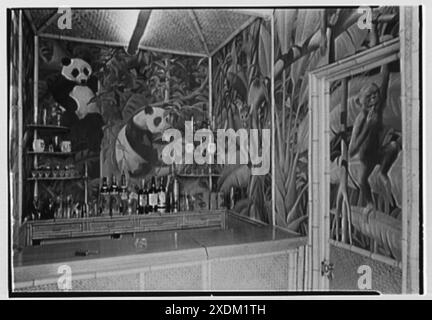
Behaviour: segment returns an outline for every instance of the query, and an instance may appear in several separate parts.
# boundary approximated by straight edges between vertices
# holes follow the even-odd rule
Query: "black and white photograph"
[[[89,1],[88,7],[72,6],[9,5],[5,10],[6,24],[7,113],[4,164],[7,199],[4,222],[8,237],[9,297],[128,295],[150,297],[154,295],[207,296],[212,293],[239,296],[258,295],[337,294],[424,295],[423,254],[425,229],[423,225],[422,162],[422,124],[424,81],[422,72],[424,7],[415,3],[403,5],[339,6],[326,2],[306,7],[300,2],[246,7],[212,6],[211,2],[195,7],[158,7],[154,5],[92,7]]]

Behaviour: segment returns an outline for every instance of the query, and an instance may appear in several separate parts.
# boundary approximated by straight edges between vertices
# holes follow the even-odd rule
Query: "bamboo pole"
[[[341,131],[343,132],[343,138],[341,142],[340,170],[341,176],[339,183],[337,202],[337,214],[335,219],[339,219],[339,214],[341,214],[342,221],[341,219],[342,242],[352,244],[351,233],[351,226],[350,207],[347,190],[348,180],[348,150],[346,133],[347,135],[347,116],[348,112],[347,108],[348,102],[348,84],[347,78],[342,78],[342,92],[340,116]],[[335,238],[338,239],[338,233]]]
[[[275,52],[274,43],[275,35],[274,14],[274,10],[270,18],[271,29],[271,53],[270,57],[271,75],[271,93],[270,91],[271,97],[271,112],[272,130],[271,132],[272,136],[271,141],[272,139],[271,156],[271,166],[272,170],[271,177],[272,175],[271,183],[272,205],[272,225],[275,226],[276,224],[276,217],[275,194],[275,163],[276,165],[275,156],[275,99],[274,95],[275,87],[274,68]]]
[[[39,74],[39,39],[36,34],[34,37],[34,74],[33,85],[34,83],[33,90],[33,121],[36,125],[38,122],[38,96]],[[37,179],[34,183],[34,197],[38,197],[38,182]],[[38,164],[38,157],[36,154],[34,157],[34,168],[37,168]],[[37,130],[34,130],[34,139],[37,139],[38,134]]]
[[[373,260],[384,263],[397,268],[401,268],[402,267],[402,263],[398,261],[382,255],[375,253],[371,252],[368,250],[357,247],[353,245],[348,244],[333,240],[329,240],[330,244],[330,245],[361,255],[372,259]]]
[[[23,22],[22,15],[22,10],[19,11],[18,32],[18,111],[18,166],[18,226],[20,226],[22,221],[23,201],[23,133],[24,135],[23,128],[23,31],[22,26]]]
[[[334,72],[338,72],[340,68],[340,70],[345,70],[355,66],[366,62],[367,64],[371,60],[382,58],[391,54],[394,52],[398,52],[400,46],[398,37],[384,42],[372,48],[356,54],[354,60],[353,57],[348,57],[340,60],[330,65],[325,65],[314,70],[313,72],[318,75],[330,69]],[[328,78],[328,71],[326,75]]]
[[[419,174],[420,162],[419,127],[421,123],[420,118],[420,102],[419,81],[420,77],[419,64],[419,41],[421,41],[419,33],[419,9],[415,7],[402,7],[400,11],[401,75],[401,99],[402,121],[402,164],[403,193],[402,206],[402,293],[420,293],[421,289],[420,274],[420,255],[419,238],[421,229],[420,222],[420,205]]]
[[[209,102],[208,112],[209,114],[209,128],[212,133],[214,129],[213,116],[213,99],[212,94],[213,96],[212,85],[212,58],[210,55],[208,58],[208,75],[209,73],[208,82],[208,92],[209,98],[208,96]],[[209,188],[210,192],[211,192],[215,191],[211,188],[213,188],[212,169],[211,164],[209,167]],[[213,157],[214,160],[214,155],[213,155],[209,153],[209,157]],[[210,164],[214,163],[210,160]]]
[[[286,139],[286,119],[285,121],[286,115],[286,106],[287,108],[286,101],[286,70],[284,69],[282,73],[282,135],[283,139]],[[288,136],[288,141],[285,142],[288,144],[289,144],[289,138]],[[291,112],[291,110],[288,111]],[[291,125],[291,123],[288,124]]]
[[[29,10],[24,10],[24,13],[29,23],[32,30],[33,34],[36,34],[37,32],[36,26],[35,26]]]
[[[168,53],[178,55],[182,55],[196,57],[208,57],[208,55],[203,53],[199,53],[189,52],[179,50],[167,49],[153,47],[144,45],[140,45],[139,48],[143,50],[145,50],[163,53]]]
[[[319,211],[316,209],[319,202],[318,193],[320,180],[318,176],[319,164],[321,160],[319,157],[318,139],[319,131],[319,122],[317,118],[317,110],[319,106],[318,96],[318,80],[310,72],[309,77],[309,126],[310,130],[309,134],[308,171],[309,175],[310,185],[308,192],[309,200],[309,212],[310,218],[309,222],[308,253],[308,289],[313,290],[319,289],[318,282],[320,276],[319,236],[318,234],[319,226]]]
[[[209,78],[208,82],[209,90],[209,114],[211,130],[215,130],[215,125],[213,117],[213,87],[212,89],[213,77],[212,58],[210,55],[208,58],[208,70]]]
[[[34,71],[33,92],[33,122],[34,124],[38,124],[38,89],[39,67],[38,55],[39,45],[39,38],[36,34],[34,37]]]
[[[336,72],[332,74],[333,75],[326,80],[330,81],[330,82],[335,80],[358,75],[359,73],[363,73],[375,68],[379,67],[384,64],[387,64],[400,59],[400,55],[399,52],[390,55],[382,59],[378,60],[374,62],[365,63],[361,63],[354,65],[351,67],[352,69],[345,70],[341,72]]]
[[[43,38],[68,41],[85,43],[97,45],[115,46],[118,47],[126,47],[127,43],[110,41],[91,39],[77,37],[67,36],[57,34],[41,33],[37,36]]]
[[[170,66],[170,62],[168,58],[166,58],[165,61],[166,72],[165,81],[165,89],[164,98],[164,102],[168,102],[170,99],[170,72],[169,68]]]
[[[44,33],[38,34],[42,38],[53,39],[67,41],[84,43],[97,45],[101,45],[115,47],[121,47],[126,48],[128,43],[124,42],[107,41],[101,40],[91,39],[76,37]],[[199,57],[208,57],[208,55],[203,53],[186,52],[186,51],[166,49],[142,45],[139,45],[139,49],[143,50],[180,55]]]
[[[320,196],[322,205],[319,209],[320,211],[319,235],[320,251],[320,261],[329,261],[329,246],[330,214],[330,151],[329,153],[330,137],[330,86],[328,81],[321,79],[320,84],[321,97],[324,108],[320,108],[320,140],[319,144],[320,152],[320,170],[319,172],[321,184],[320,191]],[[329,278],[321,276],[320,290],[329,290]]]

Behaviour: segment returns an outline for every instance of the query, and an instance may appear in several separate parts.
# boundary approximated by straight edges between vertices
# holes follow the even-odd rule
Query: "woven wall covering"
[[[222,43],[236,30],[244,24],[251,16],[234,12],[229,12],[215,9],[213,10],[193,10],[196,16],[199,24],[210,52],[214,51]]]
[[[366,265],[370,267],[372,272],[372,290],[375,290],[385,294],[400,294],[402,286],[402,270],[384,263],[338,247],[331,246],[330,253],[330,261],[334,263],[334,277],[332,281],[330,281],[330,290],[350,290],[354,291],[358,290],[358,280],[360,276],[357,272],[359,267],[363,265]]]
[[[206,54],[204,47],[197,33],[192,19],[187,11],[188,10],[153,10],[151,14],[145,31],[140,44],[146,46],[163,49],[167,49]]]

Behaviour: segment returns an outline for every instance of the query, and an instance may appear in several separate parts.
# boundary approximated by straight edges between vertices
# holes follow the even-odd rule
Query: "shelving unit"
[[[28,173],[27,181],[34,183],[33,194],[33,199],[39,198],[39,191],[38,184],[41,183],[57,182],[55,181],[63,182],[80,180],[84,180],[84,202],[88,204],[87,160],[84,163],[84,174],[71,176],[59,176],[55,177],[51,176],[39,177],[32,176]],[[62,135],[67,134],[71,129],[65,126],[49,125],[34,123],[26,126],[28,130],[33,131],[33,139],[37,139],[40,132],[44,135]],[[64,159],[76,156],[76,152],[44,151],[35,151],[29,150],[25,153],[29,156],[33,158],[33,167],[37,169],[40,158],[62,158]],[[35,105],[35,115],[39,114]],[[37,122],[37,115],[33,121]]]
[[[61,181],[76,180],[85,179],[88,177],[82,176],[77,176],[75,177],[41,177],[43,178],[36,177],[38,178],[34,177],[27,178],[28,181]]]
[[[180,178],[204,178],[215,177],[219,177],[222,175],[218,174],[178,174],[176,175]]]
[[[31,151],[27,151],[28,156],[29,155],[39,156],[43,156],[62,157],[70,157],[75,155],[75,152],[51,152],[47,151],[41,152]]]
[[[50,125],[36,124],[29,124],[28,123],[27,128],[34,130],[53,131],[51,132],[66,133],[70,131],[71,130],[67,127],[63,126]]]

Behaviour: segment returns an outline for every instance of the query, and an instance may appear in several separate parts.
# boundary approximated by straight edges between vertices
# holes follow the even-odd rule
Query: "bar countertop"
[[[208,259],[221,259],[241,255],[250,255],[291,250],[306,244],[306,238],[279,228],[251,221],[231,213],[227,213],[226,229],[195,229],[152,232],[124,235],[119,239],[90,239],[25,247],[14,255],[13,259],[14,267],[14,282],[28,282],[43,278],[58,278],[58,267],[63,264],[70,266],[74,271],[74,275],[96,273],[147,267],[152,268],[163,265],[187,263],[195,261],[204,261]],[[88,251],[93,254],[85,256],[76,255],[76,251]],[[142,246],[137,245],[137,241],[145,239],[146,244]]]

